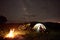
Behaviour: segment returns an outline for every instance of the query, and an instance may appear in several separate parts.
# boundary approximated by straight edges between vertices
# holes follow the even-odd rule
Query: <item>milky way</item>
[[[59,9],[60,2],[57,0],[0,0],[0,15],[6,16],[8,20],[8,22],[23,22],[36,21],[42,21],[45,22],[43,21],[52,22],[59,22],[60,20],[60,10],[59,12],[60,8]]]

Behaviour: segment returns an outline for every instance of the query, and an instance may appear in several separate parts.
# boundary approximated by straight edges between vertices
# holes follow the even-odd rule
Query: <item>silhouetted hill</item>
[[[40,23],[41,23],[46,26],[47,29],[55,30],[56,31],[60,31],[60,23],[50,22],[29,22],[31,23],[30,27],[33,27],[35,24]]]
[[[57,31],[60,31],[60,23],[56,23],[50,22],[47,22],[43,23],[47,28]]]

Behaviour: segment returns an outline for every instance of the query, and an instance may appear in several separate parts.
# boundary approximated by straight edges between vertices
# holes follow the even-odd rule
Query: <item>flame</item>
[[[13,38],[14,38],[15,34],[14,36],[14,29],[9,30],[11,31],[4,37]]]
[[[11,29],[8,34],[3,37],[6,38],[14,38],[19,35],[25,35],[27,33],[20,31],[16,31],[15,29]]]

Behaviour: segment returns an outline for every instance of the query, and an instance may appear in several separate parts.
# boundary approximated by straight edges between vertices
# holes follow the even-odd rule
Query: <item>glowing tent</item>
[[[43,24],[39,23],[36,23],[38,24],[34,24],[36,25],[32,28],[38,32],[41,31],[45,31],[46,29],[46,28]]]

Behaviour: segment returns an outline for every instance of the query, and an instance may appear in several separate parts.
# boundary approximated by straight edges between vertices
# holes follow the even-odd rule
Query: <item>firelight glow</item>
[[[9,33],[4,36],[4,38],[15,38],[17,36],[21,35],[25,35],[27,33],[23,31],[19,31],[14,29],[10,29]]]
[[[15,34],[14,33],[14,29],[9,30],[11,31],[4,37],[13,38],[14,38]]]

